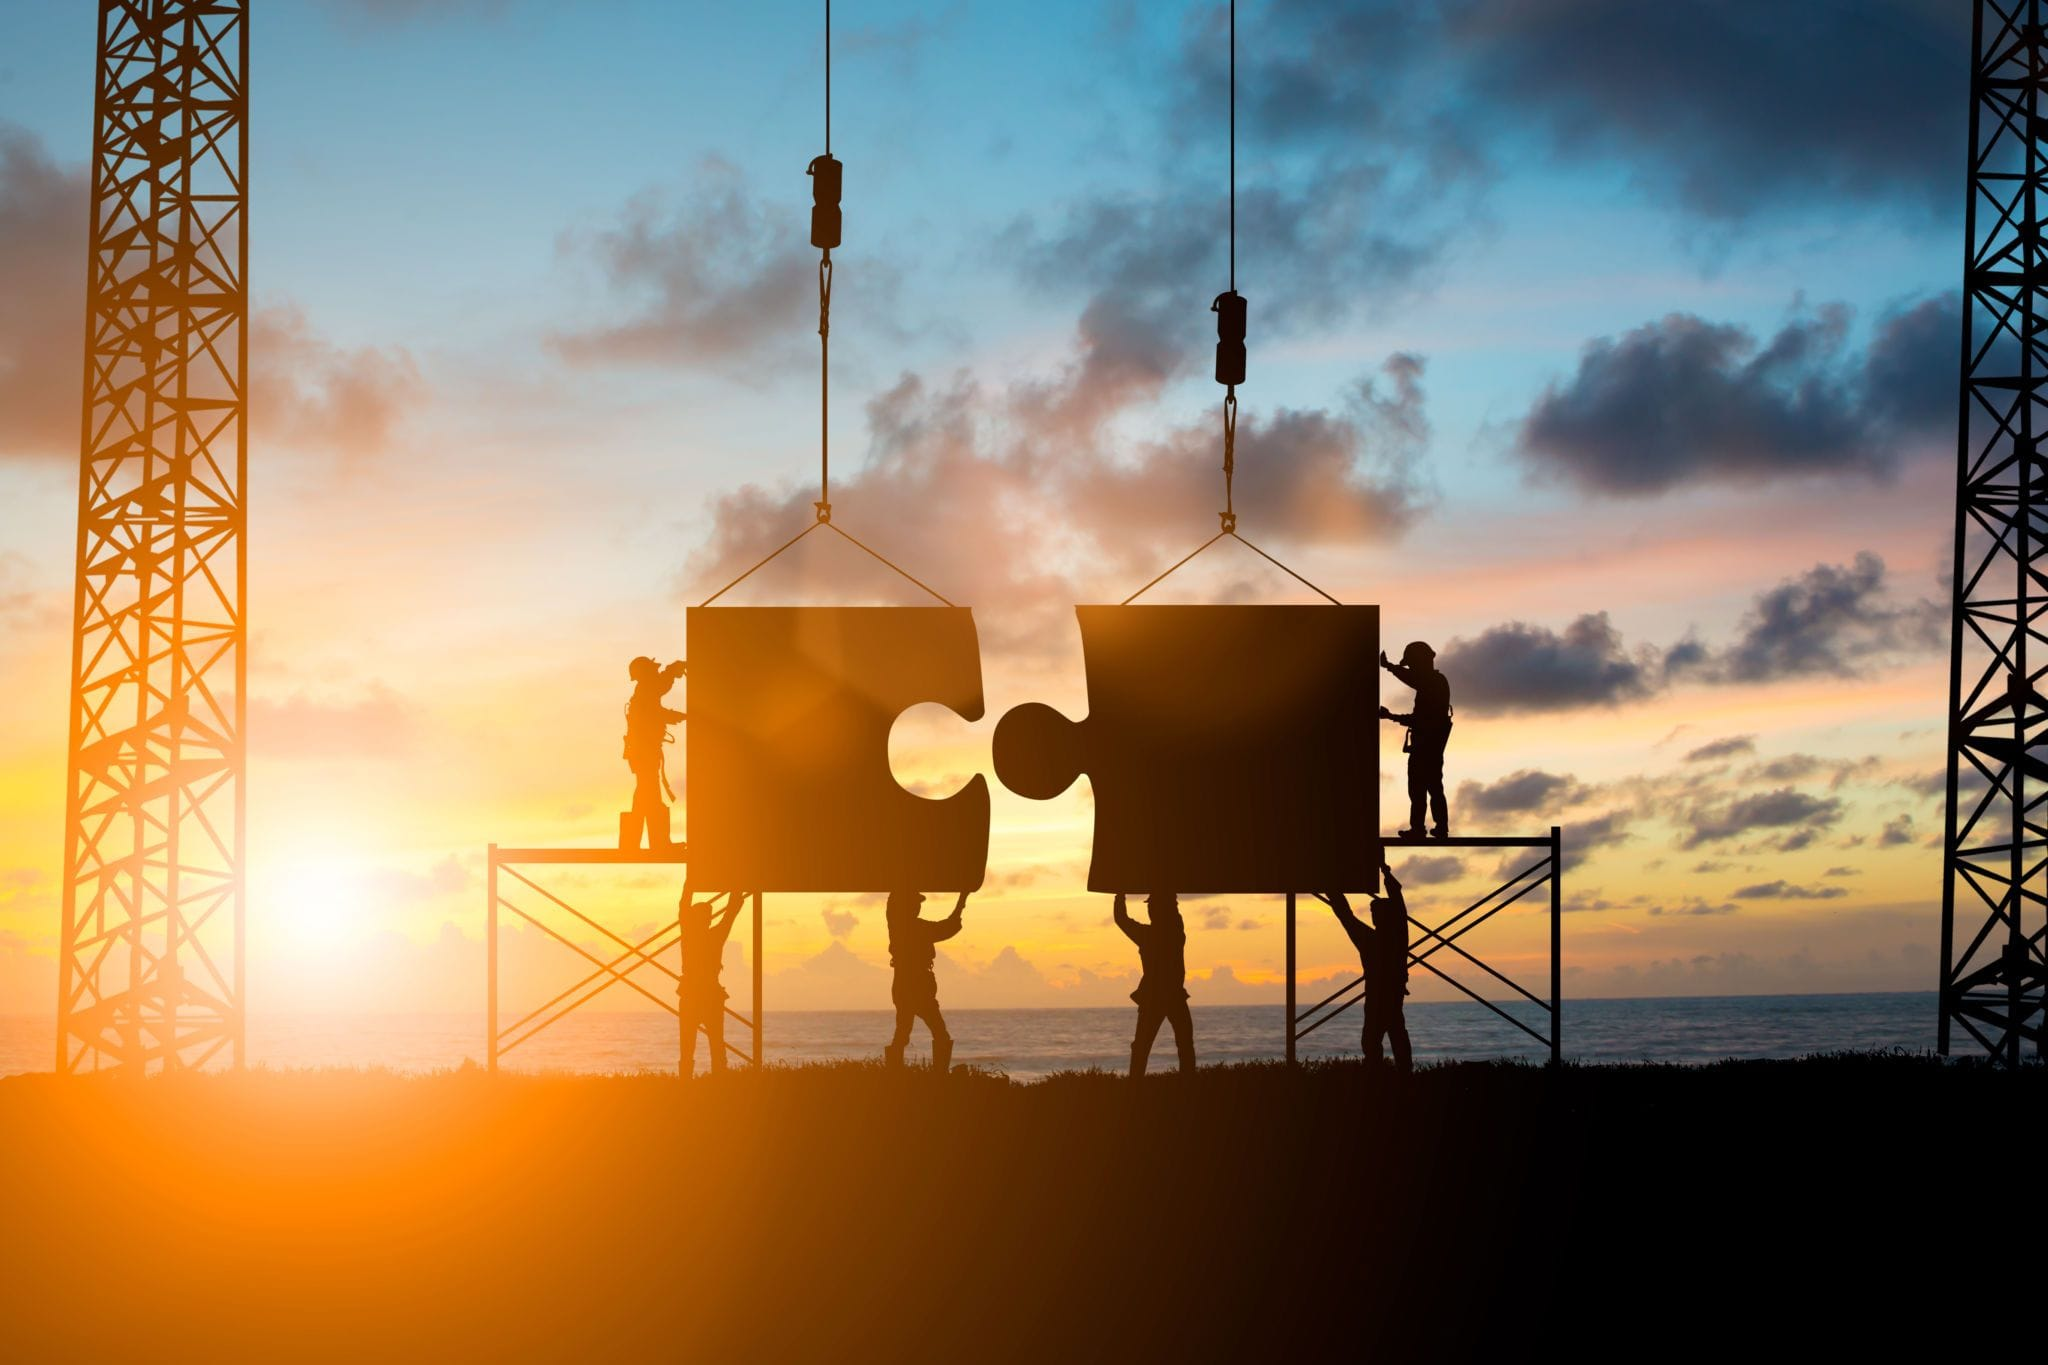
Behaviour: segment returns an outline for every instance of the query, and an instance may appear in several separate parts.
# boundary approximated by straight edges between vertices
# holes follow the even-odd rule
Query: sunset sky
[[[1435,643],[1459,709],[1447,767],[1459,833],[1565,831],[1568,996],[1934,988],[1969,9],[1950,0],[1752,0],[1684,7],[1625,0],[1248,0],[1240,11],[1238,283],[1252,310],[1238,455],[1240,530],[1344,601],[1380,605],[1386,644]],[[819,5],[453,0],[271,0],[254,16],[251,63],[250,1000],[252,1011],[480,1009],[485,845],[607,842],[632,787],[618,750],[629,657],[685,655],[684,610],[806,524],[817,487],[815,273],[804,166],[822,150]],[[940,791],[986,770],[994,720],[1019,701],[1088,709],[1073,604],[1119,600],[1213,532],[1222,489],[1210,298],[1226,287],[1224,12],[1174,3],[838,5],[832,149],[846,164],[846,247],[835,255],[832,438],[836,519],[977,615],[989,712],[983,722],[912,712],[895,738],[898,777]],[[50,1013],[58,926],[94,18],[79,0],[13,0],[0,13],[0,718],[0,1014]],[[1137,963],[1086,882],[1087,793],[1028,803],[994,781],[990,878],[939,967],[948,1005],[1122,1004]],[[772,1007],[883,1007],[888,995],[879,900],[770,897],[765,961]],[[1190,902],[1189,981],[1197,1004],[1278,999],[1283,946],[1277,900]],[[916,601],[817,536],[727,601]],[[1240,547],[1216,547],[1147,601],[1313,600]],[[624,868],[555,880],[632,927],[671,914],[679,877]],[[1498,857],[1410,854],[1415,907],[1431,920],[1489,886]],[[1483,931],[1501,963],[1537,975],[1545,930],[1532,906]],[[1320,908],[1302,943],[1310,978],[1356,965]],[[513,936],[517,988],[567,983],[548,945]],[[1398,730],[1383,729],[1385,823],[1402,814]]]

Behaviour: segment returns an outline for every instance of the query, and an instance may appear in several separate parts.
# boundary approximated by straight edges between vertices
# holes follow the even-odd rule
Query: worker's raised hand
[[[956,916],[962,914],[969,898],[969,891],[962,890],[958,895],[953,913]]]
[[[1393,714],[1388,707],[1383,705],[1378,708],[1378,714],[1380,718],[1388,720],[1394,719]]]
[[[1125,893],[1120,892],[1114,894],[1113,905],[1113,912],[1118,915],[1126,914],[1127,904],[1127,898]]]
[[[1379,652],[1378,659],[1379,664],[1383,667],[1390,668],[1392,665],[1386,652],[1383,650]]]

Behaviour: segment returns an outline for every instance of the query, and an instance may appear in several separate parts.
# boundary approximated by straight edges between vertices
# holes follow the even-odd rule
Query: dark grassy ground
[[[1244,1360],[1474,1355],[1484,1350],[1658,1357],[1711,1336],[1749,1346],[1742,1354],[1834,1356],[1845,1333],[1884,1341],[1957,1303],[1958,1268],[2012,1251],[2039,1281],[2035,1182],[2048,1078],[1889,1056],[1698,1068],[1446,1066],[1377,1086],[1355,1065],[1227,1067],[1141,1085],[1090,1073],[1019,1087],[996,1077],[889,1074],[863,1064],[808,1067],[685,1085],[668,1078],[402,1078],[372,1073],[262,1073],[131,1083],[0,1080],[0,1359],[357,1359]],[[2020,1196],[2011,1219],[1964,1224],[1948,1211],[2005,1187]]]

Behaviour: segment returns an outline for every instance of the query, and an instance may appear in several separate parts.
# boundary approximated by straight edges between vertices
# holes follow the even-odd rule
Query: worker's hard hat
[[[1433,648],[1425,642],[1415,641],[1408,644],[1402,654],[1402,664],[1412,666],[1419,663],[1433,663],[1435,656]]]
[[[629,665],[629,677],[636,681],[651,679],[658,675],[659,667],[654,659],[644,656],[633,658]]]

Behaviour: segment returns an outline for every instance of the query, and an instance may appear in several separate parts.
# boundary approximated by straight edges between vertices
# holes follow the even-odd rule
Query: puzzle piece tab
[[[1261,893],[1377,890],[1379,869],[1377,684],[1378,608],[1369,606],[1078,606],[1089,690],[1090,714],[1078,723],[1039,703],[1006,712],[994,735],[997,776],[1013,793],[1048,800],[1087,772],[1097,806],[1089,888],[1098,892]]]
[[[687,822],[691,881],[699,888],[788,892],[867,892],[976,889],[985,878],[990,806],[986,779],[978,775],[962,790],[938,801],[919,797],[897,786],[887,753],[891,728],[902,713],[918,703],[939,702],[971,722],[984,714],[978,639],[970,610],[962,608],[803,607],[792,608],[708,607],[688,611]]]

